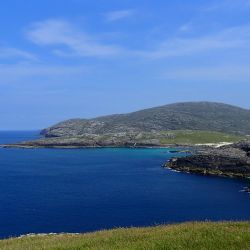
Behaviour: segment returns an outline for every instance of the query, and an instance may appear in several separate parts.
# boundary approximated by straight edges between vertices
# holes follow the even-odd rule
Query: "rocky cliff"
[[[214,175],[234,177],[250,178],[250,141],[245,140],[234,144],[229,146],[225,146],[218,148],[204,147],[196,150],[192,155],[178,158],[178,157],[173,158],[166,163],[165,166],[175,170],[186,172],[199,174],[206,175]]]

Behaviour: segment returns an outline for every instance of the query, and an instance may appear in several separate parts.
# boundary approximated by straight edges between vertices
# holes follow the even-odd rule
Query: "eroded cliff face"
[[[241,142],[233,144],[229,146],[225,146],[218,148],[212,148],[208,147],[196,150],[192,155],[184,157],[179,157],[173,158],[165,164],[165,166],[175,170],[198,174],[209,175],[215,175],[233,177],[250,178],[250,141],[241,141]]]

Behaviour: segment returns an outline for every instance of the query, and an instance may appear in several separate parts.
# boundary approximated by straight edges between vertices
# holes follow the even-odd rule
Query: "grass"
[[[231,142],[236,142],[244,138],[245,137],[231,134],[227,134],[218,132],[206,131],[192,131],[179,130],[175,131],[171,131],[163,132],[163,136],[169,133],[174,134],[174,138],[161,138],[160,141],[163,144],[200,144],[210,143]]]
[[[212,250],[231,250],[235,249],[248,250],[250,249],[250,222],[221,222],[217,223],[209,222],[191,223],[143,228],[118,229],[107,231],[102,231],[93,233],[74,235],[67,234],[35,236],[27,236],[20,238],[14,238],[0,241],[0,249],[3,250],[39,250],[37,249],[56,250],[63,249],[78,250],[83,249],[100,250],[109,249],[107,250],[130,249],[134,249],[138,250],[143,249],[157,249],[186,250],[190,249],[195,250],[207,249]]]

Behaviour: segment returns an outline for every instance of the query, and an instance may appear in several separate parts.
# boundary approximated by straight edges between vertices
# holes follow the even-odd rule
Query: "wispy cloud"
[[[134,10],[133,9],[130,9],[126,10],[121,10],[109,12],[105,14],[106,20],[110,22],[119,20],[130,17],[131,16],[134,14]]]
[[[218,65],[199,67],[200,66],[189,68],[183,68],[171,70],[166,70],[162,75],[163,78],[171,80],[176,80],[197,81],[203,82],[206,81],[229,81],[227,82],[233,81],[242,82],[242,81],[250,83],[250,64],[239,64],[231,65],[225,64],[227,65]]]
[[[39,45],[46,46],[50,46],[51,50],[55,55],[62,56],[95,57],[103,57],[110,58],[116,56],[123,56],[148,59],[163,59],[165,58],[198,55],[212,51],[223,51],[233,49],[250,49],[250,24],[223,29],[215,33],[209,35],[197,36],[185,36],[181,35],[164,40],[161,41],[153,47],[144,50],[127,48],[109,44],[105,44],[97,39],[96,37],[76,28],[70,23],[63,20],[57,20],[54,19],[41,22],[34,23],[27,32],[28,38],[33,42]],[[190,29],[193,24],[192,23],[188,23],[181,28],[184,31]]]
[[[179,31],[184,32],[188,32],[192,30],[193,28],[193,23],[192,22],[189,22],[185,23],[179,27]]]
[[[39,22],[32,24],[30,28],[27,32],[28,38],[33,42],[39,45],[46,45],[55,46],[62,45],[66,47],[69,51],[61,50],[57,49],[57,54],[69,54],[77,56],[86,57],[97,57],[114,56],[121,53],[121,48],[113,45],[107,45],[99,41],[94,37],[82,31],[77,29],[70,23],[66,21],[62,20],[44,20],[46,21]]]
[[[37,60],[37,57],[33,54],[26,51],[15,48],[7,47],[0,47],[0,59],[18,58],[29,60]]]
[[[0,83],[2,82],[9,81],[18,80],[31,77],[32,79],[35,77],[57,77],[68,76],[85,75],[90,70],[85,66],[81,65],[75,66],[50,65],[41,64],[23,63],[18,63],[16,64],[0,64]]]
[[[239,49],[250,48],[250,25],[228,28],[214,34],[207,36],[196,37],[190,38],[184,38],[178,37],[169,39],[159,44],[158,47],[153,50],[149,51],[138,52],[138,56],[139,55],[153,59],[157,59],[171,57],[192,55],[213,50]]]

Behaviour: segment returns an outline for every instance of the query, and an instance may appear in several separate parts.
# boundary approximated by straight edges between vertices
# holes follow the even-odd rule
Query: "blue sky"
[[[218,1],[198,0],[177,0],[173,1],[157,0],[97,0],[10,0],[1,2],[0,15],[0,113],[1,117],[0,130],[23,130],[43,128],[62,120],[79,117],[86,118],[108,114],[129,112],[144,108],[182,101],[197,101],[202,100],[224,102],[250,108],[250,0],[222,0]]]

